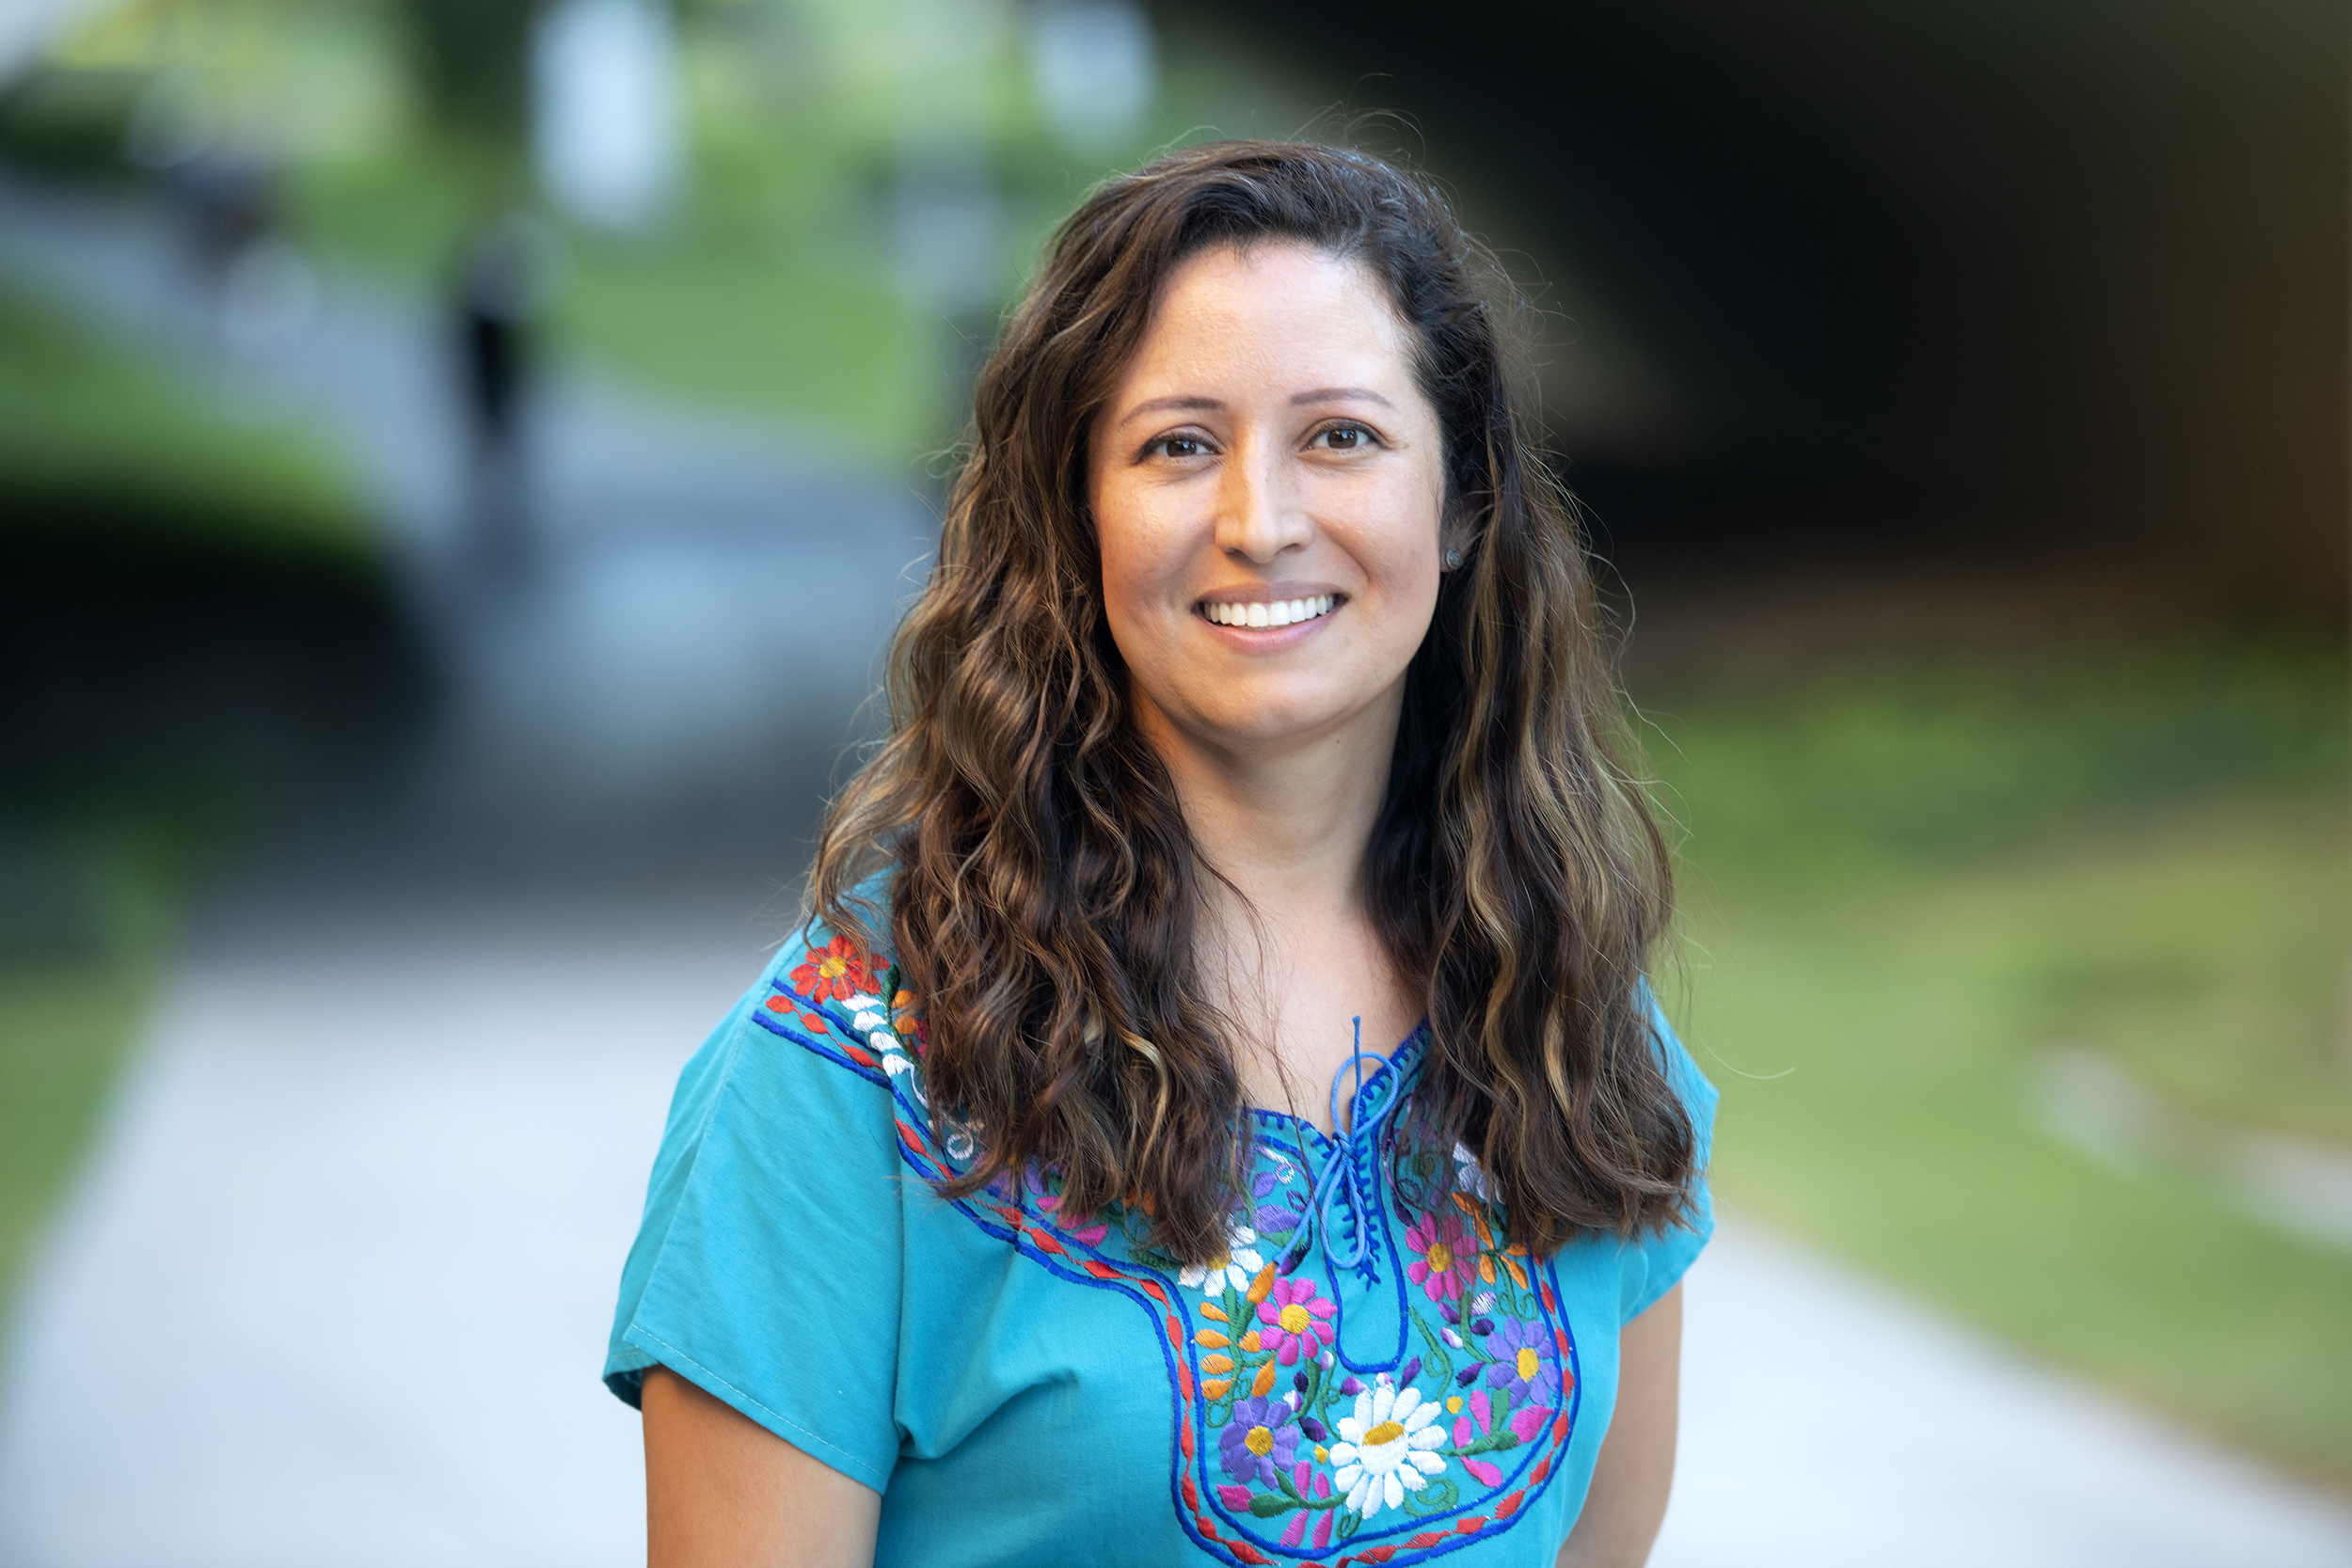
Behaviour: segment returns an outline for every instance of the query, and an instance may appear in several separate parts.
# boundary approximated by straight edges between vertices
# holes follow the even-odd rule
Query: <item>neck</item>
[[[1323,734],[1265,744],[1212,744],[1188,735],[1154,710],[1139,715],[1147,735],[1171,772],[1188,829],[1206,864],[1232,885],[1208,884],[1209,913],[1230,941],[1248,916],[1233,905],[1236,890],[1272,932],[1312,932],[1335,920],[1359,924],[1367,914],[1364,863],[1386,791],[1402,703],[1401,688],[1378,708]]]

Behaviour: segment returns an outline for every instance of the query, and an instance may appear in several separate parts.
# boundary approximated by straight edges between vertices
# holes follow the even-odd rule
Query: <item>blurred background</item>
[[[1692,1430],[1661,1562],[2352,1562],[2352,678],[2347,675],[2352,12],[2337,0],[1493,4],[1463,8],[1017,0],[8,0],[0,6],[0,1268],[12,1347],[0,1382],[0,1557],[28,1562],[623,1561],[639,1550],[633,1422],[593,1381],[612,1291],[675,1070],[785,929],[819,803],[869,729],[872,660],[920,571],[970,377],[1050,228],[1105,173],[1216,135],[1304,135],[1361,145],[1435,174],[1524,289],[1546,438],[1586,508],[1660,798],[1682,842],[1682,942],[1664,990],[1724,1100],[1715,1180],[1735,1229],[1712,1318],[1694,1275]]]

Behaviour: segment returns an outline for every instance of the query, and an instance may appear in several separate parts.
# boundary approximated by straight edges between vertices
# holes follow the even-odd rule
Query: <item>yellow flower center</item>
[[[1362,1446],[1368,1448],[1381,1446],[1394,1441],[1404,1435],[1404,1427],[1398,1422],[1391,1420],[1377,1424],[1367,1433]]]
[[[1445,1406],[1449,1414],[1457,1414],[1463,1406],[1463,1400],[1458,1396],[1448,1397]]]
[[[1292,1304],[1284,1307],[1279,1315],[1279,1326],[1286,1332],[1294,1336],[1301,1335],[1306,1331],[1312,1320],[1307,1308],[1299,1305]]]
[[[1250,1429],[1245,1439],[1245,1445],[1251,1453],[1261,1456],[1270,1453],[1274,1444],[1273,1433],[1268,1427],[1261,1425]]]
[[[1517,1354],[1517,1370],[1518,1378],[1523,1381],[1534,1378],[1539,1369],[1539,1359],[1537,1352],[1532,1348],[1521,1348]]]
[[[1313,1450],[1316,1461],[1320,1464],[1329,1462],[1329,1450],[1326,1446],[1318,1444]]]
[[[1450,1247],[1442,1240],[1431,1243],[1424,1254],[1432,1272],[1442,1273],[1451,1269],[1454,1259]]]
[[[819,974],[828,979],[836,978],[847,972],[847,959],[834,956],[826,958],[819,961],[818,969]]]

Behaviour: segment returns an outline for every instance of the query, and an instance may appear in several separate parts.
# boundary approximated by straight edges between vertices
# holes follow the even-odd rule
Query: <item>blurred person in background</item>
[[[532,545],[526,426],[532,378],[538,262],[534,236],[523,219],[511,217],[481,229],[465,246],[453,277],[453,324],[469,457],[469,547],[481,569],[492,577],[513,574],[527,565]]]
[[[1274,1553],[1409,1562],[1640,1564],[1663,1517],[1675,1453],[1682,1275],[1712,1230],[1704,1176],[1715,1096],[1667,1026],[1644,976],[1671,905],[1667,850],[1621,754],[1620,707],[1570,507],[1526,438],[1497,304],[1508,287],[1426,186],[1359,152],[1246,141],[1194,148],[1101,187],[1066,224],[977,384],[973,429],[929,586],[897,635],[893,733],[831,810],[813,873],[810,920],[684,1070],[627,1272],[605,1377],[644,1417],[654,1562],[1267,1561]]]

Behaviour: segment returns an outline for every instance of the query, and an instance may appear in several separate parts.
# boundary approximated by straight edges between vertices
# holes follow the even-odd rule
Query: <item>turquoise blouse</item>
[[[1132,1563],[1549,1563],[1580,1511],[1617,1391],[1618,1330],[1679,1279],[1713,1227],[1703,1186],[1693,1227],[1630,1241],[1588,1235],[1544,1260],[1512,1241],[1473,1162],[1460,1149],[1451,1193],[1430,1156],[1398,1158],[1392,1131],[1422,1068],[1424,1030],[1363,1076],[1342,1140],[1289,1117],[1255,1111],[1254,1167],[1221,1258],[1185,1267],[1149,1250],[1137,1214],[1065,1214],[1050,1169],[950,1203],[929,1183],[973,1156],[972,1132],[950,1121],[935,1133],[923,1085],[924,1026],[891,961],[820,930],[790,943],[683,1069],[624,1277],[604,1379],[634,1405],[645,1368],[666,1366],[827,1465],[882,1493],[877,1564]],[[1717,1096],[1659,1016],[1659,1039],[1706,1148]]]

